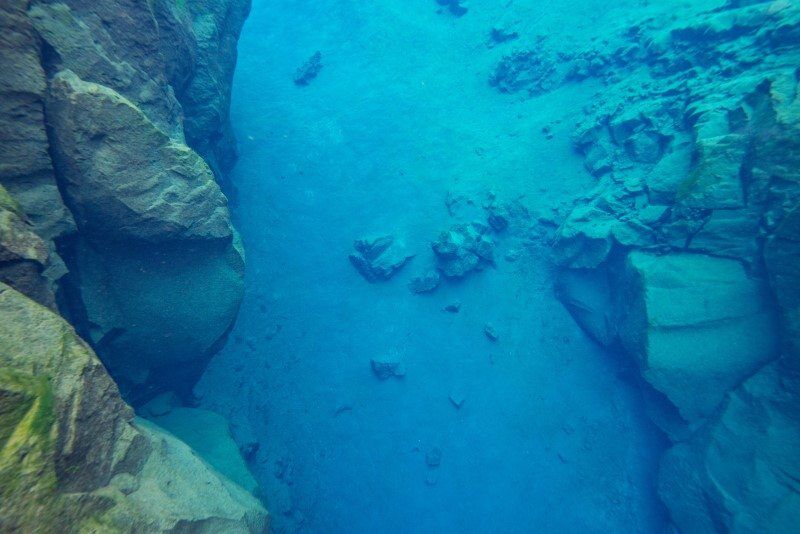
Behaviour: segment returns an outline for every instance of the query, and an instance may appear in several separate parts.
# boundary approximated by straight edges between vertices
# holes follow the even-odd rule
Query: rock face
[[[138,402],[168,388],[186,395],[234,320],[242,294],[243,261],[220,185],[235,159],[235,145],[228,118],[230,83],[235,65],[236,41],[249,7],[249,0],[124,2],[14,1],[0,15],[4,29],[0,61],[16,74],[0,82],[0,121],[4,138],[0,154],[0,181],[19,203],[24,219],[45,243],[46,255],[12,266],[4,266],[4,279],[16,287],[30,286],[26,293],[51,306],[54,293],[62,310],[94,346],[129,400]],[[42,278],[35,290],[34,273]]]
[[[249,471],[231,434],[227,421],[221,416],[210,411],[191,408],[177,407],[164,414],[149,418],[155,423],[175,436],[188,445],[215,469],[230,480],[251,493],[255,493],[258,487],[257,483]]]
[[[162,391],[172,390],[185,398],[232,325],[242,296],[244,259],[221,188],[235,159],[235,144],[227,115],[238,34],[249,9],[249,0],[62,1],[8,0],[0,10],[0,115],[0,416],[0,530],[51,532],[262,532],[266,527],[266,513],[254,497],[209,466],[179,439],[145,421],[134,420],[132,410],[120,397],[139,404]],[[55,311],[59,310],[100,355],[101,361]]]
[[[62,318],[5,285],[0,283],[0,314],[4,321],[0,334],[0,439],[0,519],[3,531],[72,532],[99,530],[111,532],[173,532],[180,528],[201,531],[218,528],[232,532],[264,532],[267,515],[254,497],[213,470],[180,441],[156,427],[133,419],[133,410],[122,401],[118,389],[92,351]]]
[[[622,350],[639,367],[646,389],[661,392],[670,409],[654,410],[654,418],[674,442],[660,464],[659,492],[680,532],[785,532],[800,522],[800,495],[796,482],[798,462],[786,452],[797,448],[800,393],[797,388],[800,276],[800,220],[797,215],[800,198],[800,105],[796,67],[800,34],[800,8],[790,3],[732,2],[720,9],[644,21],[629,28],[612,54],[591,50],[560,53],[567,60],[565,82],[593,77],[607,86],[574,134],[574,149],[583,156],[586,170],[597,178],[597,188],[579,200],[554,237],[553,256],[558,268],[558,294],[577,322],[600,344]]]
[[[659,256],[637,251],[629,254],[616,293],[624,304],[618,306],[619,336],[623,345],[637,360],[645,380],[668,397],[688,422],[711,416],[729,391],[777,355],[777,319],[768,296],[766,284],[748,277],[740,263],[732,260],[692,254],[671,254]]]

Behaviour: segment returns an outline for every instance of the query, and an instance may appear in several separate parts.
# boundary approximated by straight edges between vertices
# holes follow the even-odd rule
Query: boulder
[[[243,292],[244,256],[239,244],[187,242],[178,246],[171,244],[99,243],[79,238],[74,244],[71,263],[76,283],[74,289],[78,297],[73,303],[73,315],[84,319],[78,322],[80,330],[94,345],[129,400],[136,403],[160,391],[173,390],[188,399],[192,387],[236,319]]]
[[[766,242],[764,248],[764,260],[774,294],[781,311],[783,329],[786,334],[790,352],[800,361],[800,284],[796,281],[800,280],[800,216],[800,205],[796,205],[786,216],[774,233]]]
[[[697,254],[670,254],[661,256],[639,251],[629,253],[622,272],[618,291],[619,335],[624,347],[638,362],[643,376],[655,389],[664,393],[677,408],[684,419],[689,422],[711,416],[727,392],[776,356],[778,334],[775,314],[764,282],[748,276],[740,262]]]
[[[482,269],[487,265],[493,265],[493,251],[495,244],[489,234],[489,227],[480,223],[472,223],[455,225],[447,231],[441,233],[438,239],[431,244],[432,248],[437,258],[439,271],[448,278],[460,278],[473,271]]]
[[[514,93],[525,91],[532,96],[542,94],[553,89],[557,82],[554,61],[540,51],[528,50],[520,50],[503,57],[496,67],[489,81],[490,85],[497,88],[501,93]]]
[[[71,71],[62,71],[52,79],[47,108],[47,116],[53,132],[55,162],[63,178],[62,188],[82,232],[114,241],[129,239],[157,242],[192,239],[197,240],[230,240],[232,233],[226,201],[207,165],[198,155],[184,144],[169,137],[135,104],[110,88],[82,80]]]
[[[322,56],[320,51],[317,51],[309,57],[304,64],[298,67],[293,80],[296,86],[306,86],[310,84],[312,80],[316,78],[323,66],[321,60]]]
[[[62,318],[0,282],[0,408],[0,486],[0,514],[3,530],[51,533],[95,531],[114,532],[173,532],[180,528],[194,531],[265,532],[267,515],[256,499],[205,464],[184,443],[144,422],[135,422],[132,409],[123,402],[115,385],[96,356]]]
[[[778,362],[769,365],[747,380],[729,395],[718,415],[689,440],[674,445],[662,459],[658,480],[658,493],[669,510],[670,518],[681,532],[756,532],[775,533],[792,532],[800,522],[800,493],[796,482],[800,477],[800,458],[795,452],[800,449],[800,413],[797,403],[800,387],[797,371]]]
[[[42,273],[49,261],[48,246],[33,230],[20,206],[0,184],[0,282],[7,284],[43,305],[52,309],[56,308],[54,296]]]
[[[409,288],[411,292],[417,294],[434,292],[437,289],[441,281],[441,277],[437,271],[429,271],[423,274],[412,278],[409,283]]]
[[[616,243],[625,247],[652,245],[656,240],[653,231],[645,225],[632,218],[619,219],[612,213],[597,206],[603,202],[591,204],[577,206],[558,229],[553,245],[554,260],[561,266],[578,269],[598,267],[608,259]]]
[[[148,417],[150,420],[188,445],[216,470],[234,483],[251,493],[256,493],[258,485],[249,470],[232,436],[227,420],[223,417],[211,411],[192,408],[176,407],[161,415]]]
[[[354,242],[354,247],[358,253],[349,255],[350,262],[367,281],[372,282],[388,280],[408,262],[413,258],[414,254],[408,254],[403,243],[395,240],[393,236],[386,235],[381,237],[359,239]]]
[[[46,91],[46,82],[41,53],[41,41],[26,12],[30,1],[11,0],[4,3],[0,15],[0,71],[7,73],[0,81],[0,182],[19,204],[33,230],[44,242],[48,250],[48,262],[45,266],[43,291],[52,292],[54,283],[66,272],[51,240],[74,233],[75,224],[71,214],[64,204],[58,189],[50,156],[44,117],[44,103]],[[30,266],[23,268],[30,274]]]
[[[190,71],[189,79],[185,85],[172,83],[184,113],[183,125],[187,144],[200,154],[207,162],[228,195],[236,192],[227,177],[237,158],[236,142],[229,116],[232,83],[237,57],[237,44],[240,33],[251,6],[251,0],[189,0],[183,4],[191,21],[191,33],[196,49],[195,60]],[[189,54],[179,54],[175,61],[168,61],[167,65],[181,64]],[[174,39],[163,42],[162,49],[168,50],[175,48]],[[161,0],[162,4],[176,5],[180,9],[180,2]],[[162,16],[159,21],[160,30],[167,26]],[[169,32],[160,32],[168,40]]]
[[[679,149],[664,155],[655,167],[646,174],[646,181],[650,203],[670,205],[674,204],[679,186],[688,176],[691,163],[691,151],[687,149]]]
[[[405,376],[406,370],[404,363],[397,357],[389,357],[387,358],[374,358],[370,360],[371,369],[376,377],[381,380],[385,380],[389,378],[401,378]]]

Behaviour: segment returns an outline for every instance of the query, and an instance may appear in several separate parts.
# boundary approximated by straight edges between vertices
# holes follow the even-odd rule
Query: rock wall
[[[52,294],[35,297],[49,306],[54,300],[84,338],[91,342],[128,399],[137,404],[168,388],[186,397],[208,361],[224,339],[236,315],[241,298],[244,260],[220,185],[235,159],[235,142],[229,125],[228,111],[238,35],[249,8],[249,0],[206,1],[105,2],[12,0],[3,11],[0,62],[11,75],[0,81],[0,123],[3,139],[0,155],[0,180],[47,248],[47,255],[2,268],[4,281],[20,289],[31,285],[33,261]]]
[[[129,403],[140,404],[168,389],[186,400],[208,361],[224,341],[236,315],[243,291],[244,255],[228,212],[228,201],[220,187],[236,158],[228,111],[238,35],[249,9],[249,0],[202,1],[9,0],[0,7],[0,213],[0,531],[74,532],[260,532],[266,529],[267,513],[248,491],[255,489],[244,465],[227,432],[203,435],[206,447],[214,437],[224,447],[227,463],[206,463],[188,445],[149,422],[135,419]],[[247,481],[247,491],[229,480],[229,465],[236,466],[237,482]]]
[[[148,422],[134,419],[133,411],[121,399],[118,389],[90,348],[61,317],[6,285],[0,283],[0,314],[4,321],[0,336],[0,530],[7,532],[187,532],[263,532],[266,528],[267,513],[253,496],[214,470],[181,441]]]
[[[796,482],[800,473],[800,460],[790,452],[800,447],[798,373],[798,264],[800,185],[800,80],[797,69],[800,52],[800,8],[790,2],[741,2],[671,18],[651,18],[626,29],[619,37],[619,48],[611,54],[596,49],[569,53],[564,83],[590,78],[599,79],[606,87],[575,132],[574,144],[597,183],[595,190],[579,200],[556,234],[552,250],[560,271],[558,294],[578,322],[601,344],[625,354],[637,365],[654,401],[653,417],[675,443],[660,464],[659,491],[679,532],[788,532],[800,521],[800,497]]]

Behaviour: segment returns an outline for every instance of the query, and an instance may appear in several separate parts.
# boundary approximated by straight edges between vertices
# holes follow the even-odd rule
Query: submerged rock
[[[375,282],[389,279],[415,256],[407,253],[403,244],[395,241],[394,237],[390,235],[373,238],[358,239],[353,244],[358,253],[349,255],[350,262],[367,281]]]
[[[249,470],[231,434],[227,420],[218,414],[205,410],[193,408],[177,407],[162,415],[151,415],[149,419],[187,444],[214,468],[230,480],[251,493],[256,493],[258,485]]]
[[[437,4],[446,7],[450,13],[458,17],[462,16],[468,12],[468,8],[463,5],[463,0],[436,0]]]
[[[449,394],[448,398],[451,404],[458,410],[460,410],[464,404],[465,400],[465,394],[460,390],[454,390]]]
[[[378,379],[383,380],[391,378],[401,378],[405,376],[406,370],[404,363],[398,359],[386,359],[374,358],[370,360],[371,368],[374,374]]]
[[[426,465],[430,468],[436,468],[440,466],[442,461],[442,451],[438,447],[434,447],[428,451],[425,455],[425,461]]]
[[[312,80],[317,77],[323,66],[321,60],[322,56],[320,51],[315,51],[303,65],[298,68],[293,79],[295,84],[299,86],[304,86],[309,85]]]
[[[266,528],[267,514],[254,497],[203,462],[186,444],[146,421],[135,419],[132,409],[123,402],[116,387],[95,355],[63,319],[7,286],[0,283],[0,315],[4,320],[0,333],[0,390],[6,416],[2,419],[0,476],[11,483],[0,486],[0,515],[5,529],[42,532],[97,530],[115,532],[166,532],[181,528],[200,531],[212,527],[232,532],[261,532]]]
[[[461,307],[461,303],[459,302],[452,302],[443,307],[443,311],[445,311],[451,313],[459,313]]]
[[[183,239],[230,240],[232,232],[226,200],[207,165],[194,151],[164,134],[139,107],[108,87],[82,80],[71,71],[63,71],[53,78],[48,101],[48,119],[54,134],[53,150],[56,164],[64,176],[63,191],[82,231],[93,236],[116,240],[135,239],[151,242],[175,241]]]
[[[488,323],[484,325],[483,331],[486,337],[491,341],[496,341],[499,339],[499,335],[494,326]]]
[[[409,284],[409,289],[416,294],[433,292],[439,285],[441,281],[441,277],[437,271],[429,271],[422,275],[413,277]]]
[[[555,64],[550,58],[537,51],[529,50],[521,50],[506,56],[499,62],[488,83],[503,93],[516,93],[524,90],[530,95],[538,95],[549,91],[556,85],[555,72]]]
[[[446,232],[442,232],[437,240],[432,243],[432,248],[437,258],[440,270],[446,277],[457,278],[462,277],[473,271],[482,269],[484,266],[493,264],[493,251],[495,244],[489,235],[489,228],[484,224],[472,222],[474,223],[456,225]]]
[[[619,333],[623,345],[638,361],[644,378],[673,402],[687,421],[708,417],[716,410],[726,393],[759,368],[777,356],[777,319],[770,303],[766,283],[749,277],[738,261],[693,254],[674,254],[658,256],[642,252],[632,252],[626,261],[621,287],[616,291],[621,301]]]
[[[797,416],[797,399],[800,394],[800,383],[796,370],[775,362],[767,366],[732,391],[715,417],[691,439],[675,444],[662,459],[658,479],[658,493],[670,511],[671,518],[681,531],[713,532],[722,529],[729,532],[792,532],[800,519],[800,499],[795,481],[800,477],[800,457],[795,453],[800,447],[800,420]]]

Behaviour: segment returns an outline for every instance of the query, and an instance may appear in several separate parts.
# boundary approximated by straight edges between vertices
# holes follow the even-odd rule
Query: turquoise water
[[[598,87],[591,82],[534,98],[499,93],[486,80],[504,49],[487,47],[488,30],[503,10],[493,2],[469,1],[470,11],[461,18],[439,11],[432,0],[363,3],[326,0],[309,3],[257,0],[240,42],[232,112],[242,153],[233,178],[240,192],[234,213],[246,245],[248,266],[246,298],[232,340],[196,389],[204,404],[230,417],[239,440],[260,442],[252,468],[265,496],[275,532],[658,532],[665,520],[652,481],[665,441],[644,413],[633,373],[585,336],[553,294],[547,246],[516,227],[496,236],[496,265],[430,293],[414,296],[407,287],[410,278],[434,267],[429,243],[455,222],[473,221],[486,199],[520,200],[533,214],[566,207],[593,182],[570,147],[569,132]],[[531,30],[546,32],[551,40],[584,38],[583,33],[639,3],[537,2]],[[417,256],[388,281],[369,284],[348,262],[356,238],[392,234]],[[406,375],[380,381],[371,370],[371,358],[402,359]],[[318,49],[324,66],[306,87],[292,83],[296,70]],[[441,451],[441,464],[429,468],[425,454]],[[494,343],[482,331],[489,322],[500,336]],[[557,119],[551,141],[540,130]],[[447,196],[464,200],[448,212]],[[442,311],[458,301],[459,313]],[[458,409],[449,397],[464,401]]]

